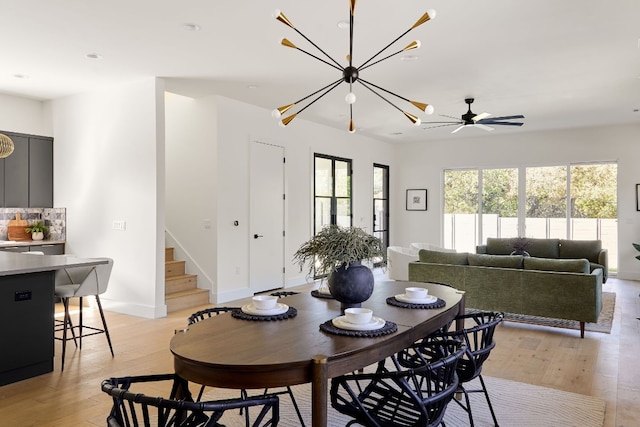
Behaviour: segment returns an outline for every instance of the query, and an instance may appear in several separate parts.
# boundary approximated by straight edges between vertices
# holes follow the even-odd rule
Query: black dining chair
[[[474,426],[473,416],[469,397],[469,393],[483,393],[493,419],[494,425],[498,427],[498,423],[482,374],[482,368],[484,363],[488,358],[492,350],[496,345],[494,338],[494,333],[497,326],[504,319],[504,314],[500,312],[486,312],[480,311],[457,316],[455,320],[461,320],[465,322],[464,330],[452,330],[435,334],[441,338],[462,340],[466,345],[466,350],[457,367],[459,382],[457,393],[462,393],[465,398],[465,404],[458,399],[453,400],[468,413],[470,426]],[[476,378],[479,380],[481,388],[475,389],[468,388],[468,383]],[[424,345],[429,345],[429,341],[425,340]]]
[[[188,321],[188,325],[191,325],[207,318],[213,317],[220,314],[233,311],[237,307],[210,307],[196,312],[189,316]],[[283,391],[273,391],[269,392],[269,388],[264,390],[263,395],[271,394],[278,395],[287,394],[291,400],[292,404],[300,422],[301,427],[305,426],[304,420],[296,400],[289,385]],[[206,386],[202,386],[198,394],[197,399],[199,402],[204,392]],[[247,398],[248,395],[246,389],[240,390],[241,398]],[[290,291],[286,295],[292,295],[298,293]],[[274,295],[278,297],[282,295]],[[247,420],[247,427],[248,425],[248,418]],[[276,292],[271,295],[277,294]]]
[[[379,362],[376,371],[372,373],[354,373],[337,377],[332,379],[330,393],[332,407],[338,411],[353,418],[346,426],[357,424],[374,427],[434,427],[442,424],[446,408],[458,386],[457,365],[466,348],[465,344],[456,340],[437,338],[430,342],[431,346],[417,346]]]
[[[202,402],[194,401],[188,387],[188,382],[175,374],[159,374],[157,375],[133,376],[105,379],[101,385],[101,390],[112,398],[113,405],[107,419],[107,427],[129,427],[133,426],[158,427],[215,427],[222,426],[218,422],[226,411],[242,408],[262,407],[251,425],[255,427],[276,427],[279,421],[279,398],[273,395]],[[160,397],[155,394],[149,395],[147,390],[155,390],[165,385],[170,391],[168,396]]]

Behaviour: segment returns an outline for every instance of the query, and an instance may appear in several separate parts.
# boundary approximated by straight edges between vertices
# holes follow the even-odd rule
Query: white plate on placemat
[[[400,302],[416,304],[428,304],[433,303],[437,301],[437,297],[433,296],[429,296],[426,298],[410,298],[408,297],[404,294],[397,294],[399,295],[395,295],[396,300],[400,301]]]
[[[345,316],[340,316],[331,320],[333,325],[341,329],[351,330],[358,331],[366,331],[379,329],[385,326],[386,322],[384,319],[377,317],[373,316],[371,322],[363,324],[355,324],[347,321]]]
[[[252,315],[258,315],[269,316],[281,314],[285,313],[289,310],[289,306],[281,303],[277,303],[275,308],[269,309],[259,309],[252,303],[241,307],[241,312]]]

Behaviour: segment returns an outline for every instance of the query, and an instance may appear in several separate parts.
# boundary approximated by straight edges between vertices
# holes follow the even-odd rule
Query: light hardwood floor
[[[579,331],[523,325],[505,321],[498,329],[496,335],[497,345],[485,367],[484,375],[503,378],[603,398],[607,403],[605,427],[637,427],[640,410],[640,369],[638,363],[640,352],[640,282],[616,280],[612,277],[603,289],[617,293],[612,334],[586,332],[585,339],[579,339]],[[167,347],[175,329],[184,327],[189,314],[199,308],[176,311],[165,318],[153,320],[107,312],[107,319],[114,346],[115,358],[111,357],[104,336],[89,337],[84,341],[82,351],[75,350],[72,343],[68,348],[64,374],[60,372],[60,360],[56,358],[54,372],[24,381],[0,387],[0,425],[21,427],[30,426],[104,426],[111,402],[100,390],[100,382],[106,377],[171,372],[173,359]],[[56,341],[56,354],[60,354],[61,344]]]

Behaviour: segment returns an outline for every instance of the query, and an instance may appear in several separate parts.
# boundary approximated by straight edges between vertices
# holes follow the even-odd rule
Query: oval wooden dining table
[[[313,297],[309,285],[291,289],[301,293],[281,298],[280,302],[295,308],[298,312],[295,317],[282,320],[260,321],[238,319],[227,313],[198,322],[175,334],[170,343],[176,373],[189,381],[210,386],[241,389],[260,389],[307,383],[312,383],[312,426],[317,427],[327,426],[328,382],[330,378],[356,370],[381,360],[409,346],[415,341],[428,335],[454,319],[456,315],[464,312],[464,293],[445,285],[392,281],[376,281],[373,296],[361,305],[373,310],[375,316],[397,324],[397,332],[373,338],[345,336],[320,331],[320,324],[341,315],[340,303],[332,299]],[[446,306],[436,309],[414,309],[397,307],[387,304],[387,298],[404,292],[404,287],[417,286],[428,288],[429,294],[445,300]],[[251,298],[224,304],[238,307],[250,303]]]

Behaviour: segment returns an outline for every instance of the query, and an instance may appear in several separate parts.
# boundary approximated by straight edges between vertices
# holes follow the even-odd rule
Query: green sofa
[[[602,294],[603,272],[600,267],[590,271],[588,259],[552,259],[532,257],[460,253],[449,253],[426,250],[419,250],[419,261],[409,262],[409,280],[416,282],[431,282],[447,284],[465,292],[466,306],[475,309],[565,319],[579,321],[581,337],[584,337],[584,322],[597,322],[602,306]]]
[[[589,261],[590,271],[600,268],[603,272],[603,283],[606,283],[608,276],[608,250],[602,248],[602,244],[600,240],[578,240],[525,238],[529,245],[525,250],[531,257],[562,259],[577,259],[584,258]],[[476,246],[476,253],[480,254],[501,255],[509,255],[513,250],[511,243],[513,238],[487,238],[487,244]]]

